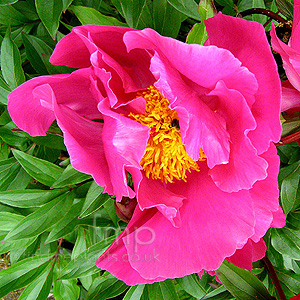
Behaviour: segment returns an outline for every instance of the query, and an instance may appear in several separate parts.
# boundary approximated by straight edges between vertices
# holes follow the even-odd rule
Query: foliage
[[[96,268],[94,263],[126,225],[115,213],[113,197],[106,195],[90,176],[76,171],[69,163],[61,132],[57,125],[53,123],[46,137],[32,137],[16,128],[9,116],[6,106],[8,93],[26,80],[36,76],[71,72],[70,68],[51,65],[48,60],[57,42],[75,26],[85,24],[127,26],[139,29],[151,27],[163,35],[170,36],[189,43],[203,44],[207,37],[203,20],[214,15],[214,8],[209,0],[202,0],[200,6],[193,0],[39,0],[0,0],[0,41],[1,45],[0,100],[0,218],[0,251],[5,267],[0,273],[0,298],[16,289],[25,288],[19,299],[46,299],[50,293],[57,299],[123,299],[128,300],[165,299],[273,299],[278,296],[263,262],[257,262],[252,272],[240,269],[226,262],[216,271],[224,286],[207,273],[200,278],[196,273],[182,278],[152,284],[129,287],[111,275]],[[277,148],[282,162],[279,177],[281,203],[288,220],[286,228],[270,230],[265,237],[268,247],[267,255],[275,267],[287,299],[300,292],[300,149],[298,144],[293,143]],[[217,10],[233,16],[252,8],[267,8],[275,12],[280,11],[285,18],[292,19],[292,4],[287,0],[264,1],[260,0],[216,0]],[[286,122],[284,128],[286,135],[299,125],[299,117]],[[264,24],[268,21],[266,16],[256,14],[244,17]]]

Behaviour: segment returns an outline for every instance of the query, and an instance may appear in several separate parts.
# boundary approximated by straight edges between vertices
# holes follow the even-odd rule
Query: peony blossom
[[[299,111],[300,107],[300,23],[299,25],[300,17],[300,0],[294,0],[293,26],[291,36],[288,45],[284,43],[277,37],[274,24],[272,24],[271,35],[271,40],[273,49],[280,54],[283,62],[283,66],[286,72],[288,79],[287,81],[282,82],[282,100],[281,111],[285,111],[291,109]]]
[[[152,29],[136,30],[120,27],[106,27],[90,25],[77,27],[59,42],[50,60],[54,64],[79,68],[71,74],[36,77],[21,85],[9,95],[8,110],[17,126],[32,135],[44,135],[55,118],[64,135],[64,141],[69,152],[72,165],[78,170],[92,175],[98,184],[105,187],[104,192],[116,195],[116,200],[121,201],[124,197],[138,200],[135,211],[126,229],[97,261],[96,265],[131,285],[156,282],[168,278],[174,278],[197,272],[216,270],[225,258],[243,268],[251,268],[252,262],[264,257],[266,247],[262,238],[270,227],[283,227],[286,220],[279,205],[277,180],[279,161],[273,142],[279,141],[281,132],[279,117],[280,111],[280,83],[275,64],[262,26],[256,23],[219,14],[206,21],[209,38],[205,46],[184,43],[158,34]],[[126,179],[132,177],[132,184]]]

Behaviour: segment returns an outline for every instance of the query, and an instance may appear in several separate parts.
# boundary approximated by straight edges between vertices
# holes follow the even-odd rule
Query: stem
[[[53,256],[53,257],[55,261],[58,257],[59,251],[61,247],[63,241],[63,237],[61,238],[60,238],[58,247],[56,252]]]
[[[249,9],[239,13],[242,17],[244,17],[248,15],[256,14],[260,14],[265,15],[281,23],[284,23],[288,28],[292,29],[292,27],[291,25],[287,23],[287,21],[276,13],[272,12],[271,10],[260,8],[252,8],[250,9]]]
[[[271,278],[272,281],[279,296],[280,300],[287,300],[287,299],[281,286],[280,282],[278,278],[275,270],[271,262],[270,261],[266,255],[263,259],[263,261],[267,268],[268,273]]]
[[[294,133],[287,136],[283,138],[277,143],[275,145],[276,147],[287,144],[298,141],[300,140],[300,131],[298,131]]]

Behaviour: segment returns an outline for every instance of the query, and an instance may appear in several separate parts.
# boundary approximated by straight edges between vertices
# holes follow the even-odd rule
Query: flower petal
[[[300,107],[300,92],[293,87],[290,83],[289,81],[286,81],[282,82],[282,92],[281,111],[286,111],[288,110],[299,111]]]
[[[258,90],[255,96],[256,101],[251,108],[254,117],[257,123],[257,127],[252,131],[248,135],[259,154],[265,152],[269,147],[270,141],[278,142],[281,134],[281,125],[279,120],[280,108],[280,81],[277,70],[277,66],[270,49],[263,26],[256,22],[247,21],[239,18],[235,18],[218,13],[216,16],[205,21],[206,26],[209,37],[207,45],[214,45],[228,50],[237,58],[242,62],[242,66],[247,67],[249,71],[253,73],[258,83]],[[231,87],[225,82],[229,89]],[[245,92],[241,93],[245,96]]]
[[[230,135],[231,145],[229,163],[227,164],[215,166],[209,173],[218,187],[227,192],[235,192],[242,189],[250,189],[256,181],[264,179],[267,175],[266,171],[268,164],[263,158],[259,157],[248,136],[249,131],[256,127],[256,123],[245,99],[238,91],[227,88],[224,82],[220,81],[210,95],[218,96],[220,102],[216,113],[219,113],[223,115],[226,121],[227,129]]]

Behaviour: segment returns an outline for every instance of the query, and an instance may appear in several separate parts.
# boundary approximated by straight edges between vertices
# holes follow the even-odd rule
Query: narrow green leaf
[[[73,1],[74,0],[62,0],[63,6],[63,12],[65,12],[71,4]]]
[[[123,299],[124,300],[140,300],[142,296],[144,291],[145,286],[144,284],[142,285],[136,285],[131,287],[126,294]]]
[[[179,32],[181,24],[183,20],[183,15],[171,5],[169,4],[167,0],[154,0],[153,3],[153,21],[154,29],[162,35],[169,36],[175,38],[176,38]]]
[[[105,300],[109,298],[115,297],[124,292],[128,287],[123,281],[117,279],[110,275],[106,277],[104,277],[96,278],[93,283],[89,290],[87,295],[86,300]]]
[[[19,0],[0,0],[0,6],[9,5],[17,2]]]
[[[63,169],[54,164],[53,164],[49,162],[32,156],[23,152],[13,149],[13,153],[15,157],[26,171],[26,172],[38,181],[48,186],[51,186],[60,176],[63,172]]]
[[[14,42],[11,37],[11,33],[9,29],[7,29],[6,33],[1,45],[1,53],[0,57],[1,61],[1,68],[3,76],[5,80],[11,89],[14,89],[25,81],[25,77],[24,72],[22,68],[22,63],[20,53],[18,48]]]
[[[75,230],[76,226],[79,224],[80,220],[78,217],[82,207],[82,201],[80,201],[75,204],[71,206],[68,212],[64,215],[63,219],[58,222],[53,228],[50,233],[45,243],[49,243],[63,237],[68,234]]]
[[[195,1],[193,0],[168,0],[169,3],[176,9],[185,15],[199,21],[201,21],[201,18],[198,12],[198,7]]]
[[[287,0],[275,0],[276,6],[277,6],[279,11],[287,18],[290,20],[294,19],[293,18],[293,5],[291,1]]]
[[[30,245],[34,242],[36,238],[22,239],[23,240],[13,241],[8,241],[2,240],[5,238],[5,234],[3,237],[1,235],[0,242],[0,254],[6,253],[13,250],[16,250],[28,247]]]
[[[206,291],[205,290],[200,284],[199,280],[199,276],[195,274],[191,274],[193,275],[184,276],[186,277],[176,279],[177,281],[184,290],[191,295],[196,298],[201,298],[206,295]]]
[[[278,229],[276,228],[272,228],[271,243],[274,248],[280,253],[286,255],[292,259],[300,260],[300,230],[295,230],[289,226],[284,226],[286,227]]]
[[[80,183],[84,181],[92,178],[91,175],[90,175],[83,173],[80,172],[73,168],[72,165],[68,165],[66,169],[64,170],[62,174],[58,179],[58,180],[53,183],[52,188],[59,188],[69,186]]]
[[[27,24],[35,20],[36,20],[36,18],[32,18],[29,15],[25,14],[21,11],[19,11],[15,5],[8,5],[6,6],[2,6],[0,10],[0,24],[2,24],[8,26],[19,26]]]
[[[0,70],[0,103],[5,104],[3,105],[7,105],[7,97],[11,90],[7,83],[5,81],[2,75],[2,73]]]
[[[46,204],[41,207],[33,213],[27,216],[18,223],[9,233],[6,237],[6,240],[15,240],[23,238],[27,238],[36,236],[42,233],[58,222],[62,218],[63,218],[72,205],[73,199],[73,193],[65,193]]]
[[[47,30],[52,38],[55,39],[55,36],[59,26],[59,22],[63,9],[63,5],[62,0],[35,0],[35,1],[37,12]]]
[[[53,289],[53,293],[55,300],[76,300],[79,298],[80,290],[79,286],[77,284],[77,279],[71,280],[57,280],[60,276],[61,271],[67,264],[66,260],[63,259],[63,256],[59,256],[59,257],[55,265],[54,274]]]
[[[66,192],[66,189],[56,190],[33,190],[27,189],[29,190],[20,190],[4,191],[0,192],[0,202],[14,207],[26,208],[33,207],[38,207],[43,205],[47,203],[51,200],[57,197]]]
[[[69,264],[62,270],[60,279],[74,279],[78,277],[94,274],[100,271],[95,265],[95,261],[99,258],[106,249],[113,241],[115,239],[115,235],[99,242],[95,244],[77,256],[75,259],[71,260]]]
[[[258,300],[256,299],[265,300],[271,300],[276,299],[270,295],[265,287],[259,279],[249,271],[244,269],[239,268],[225,260],[220,267],[216,272],[216,274],[221,281],[231,294],[238,300]]]
[[[81,226],[78,226],[78,232],[77,237],[72,253],[71,259],[75,259],[78,255],[84,251],[92,245],[92,239],[91,241],[90,231],[86,229]]]
[[[20,221],[25,217],[23,216],[8,212],[4,212],[0,211],[0,231],[9,231]]]
[[[109,200],[109,195],[105,193],[104,194],[102,193],[104,188],[99,186],[94,180],[91,185],[89,189],[81,212],[80,217],[84,218],[91,214],[100,208],[105,202]]]
[[[116,26],[125,26],[127,25],[123,23],[114,18],[115,17],[106,16],[102,14],[96,10],[90,7],[80,6],[71,6],[70,9],[74,13],[81,23],[82,25],[91,24],[99,25]]]
[[[47,148],[61,150],[67,150],[64,144],[63,137],[59,135],[53,134],[48,134],[45,136],[30,137],[30,139],[38,145],[46,146]],[[56,73],[58,73],[57,71]]]
[[[42,300],[47,299],[49,293],[52,286],[53,274],[52,264],[49,264],[47,267],[40,276],[35,279],[32,283],[28,285],[22,293],[18,300],[27,300],[31,299],[38,300]]]
[[[212,300],[230,300],[235,298],[228,292],[224,286],[225,285],[223,285],[218,288],[212,291],[207,294],[206,295],[206,296],[201,299],[205,300],[207,299]]]
[[[280,282],[286,286],[290,291],[296,294],[300,293],[300,274],[297,274],[291,271],[284,270],[280,270],[276,269],[276,273]]]
[[[196,23],[192,28],[187,37],[186,42],[189,44],[198,44],[203,45],[206,40],[207,40],[208,36],[208,34],[207,34],[204,22],[200,22],[202,23]]]
[[[38,256],[30,257],[21,261],[10,267],[0,272],[0,297],[4,296],[10,292],[21,288],[29,284],[37,277],[43,272],[48,265],[52,256],[47,255],[45,256]]]

